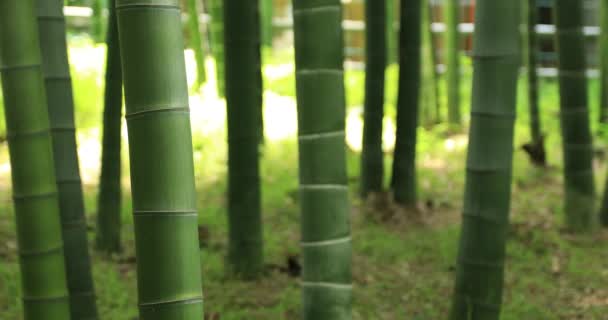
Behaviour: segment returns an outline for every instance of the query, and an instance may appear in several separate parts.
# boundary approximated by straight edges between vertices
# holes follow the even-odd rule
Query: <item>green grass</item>
[[[447,135],[447,128],[440,126],[419,129],[418,162],[419,171],[420,213],[405,212],[396,207],[382,195],[376,199],[380,209],[373,209],[356,198],[358,184],[359,154],[351,150],[348,154],[348,167],[352,198],[352,224],[354,243],[354,319],[405,319],[426,320],[445,319],[449,308],[457,246],[464,179],[465,134]],[[556,81],[542,81],[542,110],[544,130],[547,134],[549,169],[539,169],[531,166],[525,154],[517,147],[528,141],[527,113],[525,102],[525,83],[521,82],[515,149],[512,212],[512,225],[509,238],[503,319],[603,319],[608,311],[608,280],[608,233],[603,231],[587,236],[572,236],[561,232],[562,209],[561,162]],[[299,320],[300,300],[298,279],[276,270],[299,252],[299,230],[297,150],[295,137],[279,141],[267,141],[263,148],[262,174],[263,190],[265,253],[267,263],[273,266],[262,280],[251,283],[240,282],[227,278],[224,272],[224,261],[227,245],[226,204],[226,160],[225,129],[210,134],[194,136],[196,171],[201,231],[205,231],[201,253],[207,319],[276,319]],[[110,258],[93,252],[94,274],[101,319],[137,319],[133,229],[128,192],[124,192],[123,216],[125,252]],[[1,173],[0,181],[0,318],[10,320],[20,318],[18,269],[8,173]],[[101,118],[101,75],[98,67],[88,71],[74,70],[77,123],[82,130],[95,130]],[[350,108],[362,105],[363,72],[349,70],[346,74],[347,101]],[[267,82],[269,90],[287,96],[294,93],[293,72]],[[397,69],[392,65],[387,76],[387,115],[394,118],[394,102],[396,98]],[[94,184],[85,186],[90,240],[94,238],[96,188]],[[264,53],[271,66],[289,63],[293,59],[290,52]],[[463,77],[463,115],[469,107],[470,69]],[[597,82],[591,81],[590,93],[594,120],[597,113]],[[605,163],[600,158],[596,162],[598,186],[602,186]],[[6,145],[0,146],[0,165],[7,162]],[[390,172],[391,156],[386,154],[387,181]],[[594,130],[603,130],[594,123]],[[129,167],[124,159],[125,173]],[[123,186],[128,190],[128,178]]]

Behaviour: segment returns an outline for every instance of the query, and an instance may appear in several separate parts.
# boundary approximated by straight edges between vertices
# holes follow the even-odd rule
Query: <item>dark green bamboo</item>
[[[54,158],[56,180],[58,187],[66,270],[70,297],[70,304],[72,319],[95,319],[97,315],[90,260],[88,249],[87,231],[82,188],[79,168],[74,119],[74,107],[72,93],[72,87],[67,52],[66,32],[65,19],[63,15],[63,0],[38,0],[38,21],[42,59],[42,68],[46,89]]]
[[[384,106],[385,72],[387,61],[387,45],[385,29],[386,23],[386,0],[367,0],[365,4],[366,30],[366,61],[363,139],[361,157],[361,193],[364,198],[371,192],[381,192],[383,187],[384,173],[382,141]]]
[[[386,31],[387,53],[387,58],[389,64],[397,62],[398,51],[397,46],[397,33],[395,25],[396,21],[396,13],[395,15],[396,7],[396,0],[385,0],[386,6]]]
[[[608,123],[608,0],[600,0],[600,23],[601,27],[600,42],[600,69],[601,73],[600,84],[600,123]]]
[[[180,9],[178,0],[116,0],[128,129],[137,267],[139,310],[140,320],[199,320],[203,318],[203,300],[201,286],[201,272],[197,225],[196,195],[194,177],[192,143]]]
[[[261,41],[264,46],[272,47],[273,41],[273,0],[259,0],[260,7],[261,25]]]
[[[438,114],[439,110],[438,101],[438,92],[436,87],[434,50],[433,43],[433,34],[431,29],[430,0],[422,0],[421,7],[421,19],[422,23],[421,32],[421,48],[422,52],[421,61],[422,78],[420,99],[421,119],[424,125],[428,125],[438,123]]]
[[[527,18],[527,49],[528,103],[530,123],[531,142],[526,145],[526,149],[535,165],[546,166],[546,160],[544,143],[541,128],[541,124],[539,106],[538,77],[536,72],[537,68],[537,54],[538,50],[536,30],[537,18],[537,5],[536,0],[527,0],[526,10]]]
[[[461,124],[460,96],[460,46],[459,23],[459,15],[460,9],[459,0],[445,0],[446,33],[445,44],[446,42],[445,53],[446,68],[448,116],[448,120],[450,124],[455,125]]]
[[[7,134],[11,166],[12,189],[16,219],[16,226],[24,313],[23,320],[70,320],[70,313],[65,266],[64,260],[58,195],[53,163],[52,146],[44,82],[42,75],[38,30],[36,24],[35,0],[0,0],[0,67]]]
[[[199,19],[197,0],[188,0],[187,2],[189,15],[188,22],[189,29],[190,35],[191,46],[194,52],[197,66],[197,74],[196,83],[198,88],[203,85],[206,80],[205,59],[205,54],[203,50],[200,26]]]
[[[228,217],[229,231],[228,268],[230,273],[246,279],[258,278],[263,269],[263,253],[259,161],[258,145],[260,134],[259,116],[261,107],[260,102],[260,55],[258,13],[258,0],[225,0],[224,2],[226,82],[227,118],[228,128]]]
[[[604,191],[601,205],[599,214],[600,222],[602,227],[608,227],[608,177],[604,186]]]
[[[301,221],[301,247],[303,260],[302,281],[303,320],[351,320],[352,293],[350,217],[346,169],[345,140],[345,100],[344,91],[342,13],[340,0],[295,0],[293,4],[298,120]]]
[[[449,320],[498,320],[500,316],[504,276],[505,251],[510,205],[513,146],[518,71],[520,64],[520,37],[519,33],[520,15],[520,1],[477,0],[473,53],[473,66],[474,70],[470,127],[462,227],[456,271],[454,295]]]
[[[114,1],[109,1],[109,14],[106,45],[107,49],[104,100],[103,127],[101,168],[97,209],[97,231],[96,245],[99,250],[111,253],[121,252],[121,133],[122,111],[122,73],[118,35],[118,29],[114,7]]]
[[[399,78],[396,129],[396,136],[391,184],[395,201],[400,204],[408,206],[415,206],[417,198],[416,193],[416,167],[415,163],[419,105],[421,69],[421,0],[401,0],[401,15],[399,43]]]
[[[104,7],[103,0],[92,0],[92,7],[93,13],[91,19],[91,36],[95,42],[99,42],[103,41],[104,29],[103,9]],[[106,0],[111,2],[115,0],[113,0]]]
[[[559,69],[560,115],[563,146],[564,164],[565,202],[566,224],[569,229],[580,232],[588,230],[594,225],[595,218],[594,209],[594,186],[592,160],[593,154],[592,140],[590,131],[587,95],[587,87],[585,53],[585,41],[583,33],[583,1],[556,0],[554,9],[557,29],[556,37]]]
[[[225,91],[225,65],[224,58],[225,60],[224,47],[224,24],[223,19],[224,15],[223,10],[223,4],[224,0],[209,0],[209,10],[211,17],[211,21],[209,26],[211,42],[211,49],[215,62],[216,79],[218,94],[220,97],[224,97]]]
[[[427,33],[429,38],[430,52],[429,59],[431,64],[432,70],[432,81],[434,93],[435,109],[435,121],[439,124],[442,120],[442,115],[441,111],[442,107],[441,100],[441,94],[439,82],[440,76],[437,68],[438,62],[437,52],[437,48],[434,34],[432,30],[433,16],[433,6],[431,1],[427,0],[427,3],[425,4],[427,11],[426,10],[427,23],[425,26],[427,31],[422,31]]]

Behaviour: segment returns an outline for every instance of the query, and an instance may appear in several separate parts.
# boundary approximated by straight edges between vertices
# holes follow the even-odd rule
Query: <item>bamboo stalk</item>
[[[194,52],[197,66],[197,76],[196,80],[197,88],[199,88],[205,83],[206,79],[205,58],[205,54],[203,50],[199,19],[199,12],[197,6],[197,0],[188,0],[187,2],[189,15],[188,22],[189,29],[190,35],[191,46]]]
[[[601,25],[600,42],[600,69],[601,73],[600,82],[600,123],[608,123],[608,0],[600,0],[600,27]]]
[[[224,47],[224,24],[223,19],[224,15],[223,10],[223,4],[224,0],[209,0],[209,10],[211,17],[210,27],[211,51],[214,57],[215,63],[216,78],[218,94],[222,98],[225,94],[225,65],[224,58],[225,60]]]
[[[45,89],[42,72],[38,30],[36,23],[36,9],[34,0],[0,0],[0,67],[11,169],[21,280],[21,292],[23,296],[24,320],[70,320],[70,313],[61,229],[59,202],[53,162],[52,145]]]
[[[274,5],[273,0],[259,0],[260,7],[261,25],[261,41],[264,46],[272,47],[273,41],[273,13]]]
[[[128,129],[134,221],[140,320],[200,320],[203,316],[200,257],[198,243],[196,197],[194,178],[192,143],[187,87],[179,4],[179,0],[116,0],[116,9],[118,22]]]
[[[93,319],[97,318],[97,313],[88,245],[83,196],[80,174],[76,142],[72,88],[67,52],[65,21],[63,14],[63,0],[37,0],[38,23],[42,56],[42,69],[46,90],[52,140],[56,180],[58,187],[65,261],[72,319]]]
[[[445,54],[447,69],[446,77],[447,83],[447,91],[448,119],[449,123],[453,125],[460,125],[462,121],[461,117],[460,102],[460,37],[458,28],[460,17],[460,9],[459,0],[445,0],[446,33],[445,37],[446,49],[446,56]]]
[[[301,212],[301,244],[303,260],[302,289],[303,320],[351,320],[352,289],[350,228],[344,135],[345,123],[345,101],[343,76],[343,35],[341,26],[342,12],[340,0],[295,0],[293,4],[298,120]]]
[[[498,320],[500,316],[504,276],[505,251],[510,205],[514,126],[515,121],[518,69],[520,65],[520,39],[519,32],[520,12],[519,1],[477,0],[473,49],[473,88],[465,189],[462,228],[456,269],[454,294],[449,320],[468,320],[473,319]]]

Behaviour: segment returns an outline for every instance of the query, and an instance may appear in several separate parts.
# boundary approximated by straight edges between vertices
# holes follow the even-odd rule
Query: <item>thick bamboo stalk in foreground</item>
[[[569,229],[580,232],[592,228],[596,220],[594,205],[595,199],[595,193],[592,162],[593,150],[589,119],[587,91],[585,48],[583,29],[583,2],[568,0],[555,0],[555,14],[557,31],[556,38],[559,68],[560,114],[564,161],[565,205],[566,224]]]
[[[203,301],[201,286],[200,252],[198,246],[196,196],[194,181],[192,142],[179,1],[175,0],[117,0],[116,3],[126,105],[126,115],[128,128],[137,266],[137,276],[140,320],[199,320],[203,318]]]
[[[106,45],[107,49],[105,81],[102,148],[101,171],[100,176],[97,209],[97,233],[96,243],[98,250],[115,253],[121,251],[121,133],[122,111],[122,72],[116,15],[113,1],[109,1],[109,14]]]
[[[83,195],[79,169],[79,164],[76,141],[72,87],[67,52],[66,32],[65,19],[63,15],[63,0],[37,0],[38,23],[42,56],[42,68],[47,95],[48,111],[50,122],[56,179],[58,187],[65,261],[70,299],[71,316],[75,319],[95,319],[97,314],[88,244]]]
[[[250,279],[258,277],[263,270],[263,250],[259,161],[258,143],[261,135],[260,118],[261,103],[260,96],[261,82],[258,4],[258,0],[224,0],[224,15],[226,78],[226,92],[228,135],[228,216],[229,230],[228,267],[231,273],[239,277]]]
[[[351,246],[345,148],[345,103],[343,75],[343,37],[341,25],[342,13],[340,0],[296,0],[293,5],[295,49],[296,55],[296,78],[298,113],[299,157],[301,216],[301,244],[303,260],[302,291],[304,320],[351,320],[352,289],[351,260]]]
[[[477,4],[473,54],[473,88],[465,189],[462,227],[455,278],[455,288],[449,320],[498,320],[500,316],[504,276],[505,251],[510,205],[513,146],[518,71],[520,63],[520,37],[519,33],[520,11],[519,1],[478,0]]]
[[[385,73],[387,63],[386,18],[386,0],[367,0],[365,12],[366,16],[366,55],[365,88],[363,139],[361,157],[361,193],[363,197],[372,192],[381,192],[383,187],[384,173],[382,142],[384,107]]]
[[[53,163],[52,144],[44,82],[42,72],[38,30],[36,23],[36,8],[34,0],[0,0],[0,68],[4,101],[4,109],[11,166],[12,188],[15,212],[24,314],[24,320],[70,320],[70,313],[61,229],[58,195]]]
[[[416,205],[417,196],[416,185],[416,166],[415,162],[419,106],[421,67],[421,0],[401,0],[401,17],[399,43],[400,50],[399,59],[399,80],[396,127],[396,136],[391,186],[393,190],[394,198],[397,203],[412,207]]]

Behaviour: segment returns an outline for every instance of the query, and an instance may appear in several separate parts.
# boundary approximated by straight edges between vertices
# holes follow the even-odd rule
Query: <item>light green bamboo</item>
[[[513,146],[518,71],[520,64],[520,37],[519,33],[520,13],[520,1],[477,0],[473,54],[473,66],[474,70],[471,113],[462,227],[455,278],[455,286],[449,320],[498,320],[500,316],[504,276],[505,252],[510,206]]]
[[[52,140],[56,179],[58,187],[66,270],[70,297],[70,304],[72,319],[95,319],[97,314],[91,269],[91,264],[88,249],[87,230],[84,211],[84,205],[77,150],[72,87],[67,52],[65,19],[63,15],[63,2],[59,0],[37,0],[37,11],[41,50],[42,54],[42,68],[46,90]]]
[[[447,84],[448,122],[453,125],[460,125],[462,121],[461,117],[460,102],[460,47],[459,20],[459,15],[460,9],[459,0],[445,0],[445,16],[446,24],[445,47],[445,58],[447,70],[446,76]]]
[[[364,198],[371,192],[382,192],[384,177],[384,157],[382,147],[382,135],[384,108],[385,72],[387,61],[387,39],[385,31],[386,21],[386,0],[367,0],[365,12],[366,16],[366,59],[363,139],[361,157],[361,194]]]
[[[565,204],[566,226],[573,231],[581,232],[590,230],[595,223],[596,217],[594,208],[595,194],[592,160],[593,156],[593,149],[590,129],[588,108],[585,49],[585,41],[583,33],[583,5],[582,1],[560,0],[555,0],[556,38],[558,57],[558,62],[560,98],[560,114],[564,161]]]
[[[434,55],[434,49],[432,44],[433,38],[433,34],[430,27],[430,0],[422,0],[421,7],[421,48],[422,52],[421,57],[421,93],[419,98],[420,114],[420,119],[424,125],[430,125],[438,122],[436,114],[439,110],[436,93],[437,93],[434,70],[435,66]]]
[[[70,320],[70,312],[61,231],[61,222],[59,208],[59,201],[53,163],[52,146],[44,82],[42,72],[38,30],[36,22],[36,8],[34,0],[0,0],[0,67],[7,134],[11,166],[12,188],[16,220],[17,238],[24,312],[23,320]]]
[[[349,221],[349,209],[344,136],[345,124],[345,98],[344,94],[342,12],[340,0],[295,0],[293,4],[298,120],[301,221],[301,246],[303,261],[302,278],[303,320],[351,320],[352,289],[350,228]]]
[[[600,0],[600,26],[601,26],[599,59],[600,63],[600,102],[600,123],[608,123],[608,0]]]
[[[101,169],[97,209],[97,232],[96,245],[99,250],[111,253],[121,252],[121,133],[122,111],[122,73],[118,35],[118,29],[114,7],[114,1],[109,1],[109,14],[106,45],[107,49],[105,81],[102,148]]]
[[[225,94],[225,69],[224,38],[224,21],[223,4],[224,0],[209,0],[209,12],[211,17],[211,21],[209,26],[211,42],[211,49],[215,62],[216,79],[218,94],[222,98]]]
[[[200,250],[198,246],[196,198],[193,163],[192,142],[180,11],[179,0],[117,0],[116,4],[125,95],[128,130],[134,221],[140,320],[199,320],[203,318],[203,301],[201,286]]]
[[[273,41],[273,23],[274,5],[273,0],[259,0],[260,7],[261,25],[261,43],[265,46],[272,47]]]
[[[229,242],[227,265],[230,273],[246,279],[258,278],[263,270],[263,252],[259,160],[258,144],[260,135],[260,96],[261,82],[258,12],[258,0],[224,0],[226,81],[227,120],[228,130],[228,208]]]
[[[421,0],[401,0],[401,11],[399,45],[400,49],[399,60],[399,77],[396,128],[396,136],[391,184],[395,201],[400,204],[412,207],[416,205],[417,196],[416,183],[416,168],[415,164],[417,132],[419,113],[419,102],[421,79]]]
[[[197,88],[199,88],[205,83],[206,79],[205,58],[205,54],[203,50],[201,33],[199,19],[199,13],[198,9],[197,0],[187,0],[188,10],[189,15],[188,22],[190,37],[191,46],[194,52],[197,66],[197,76],[196,80]]]

